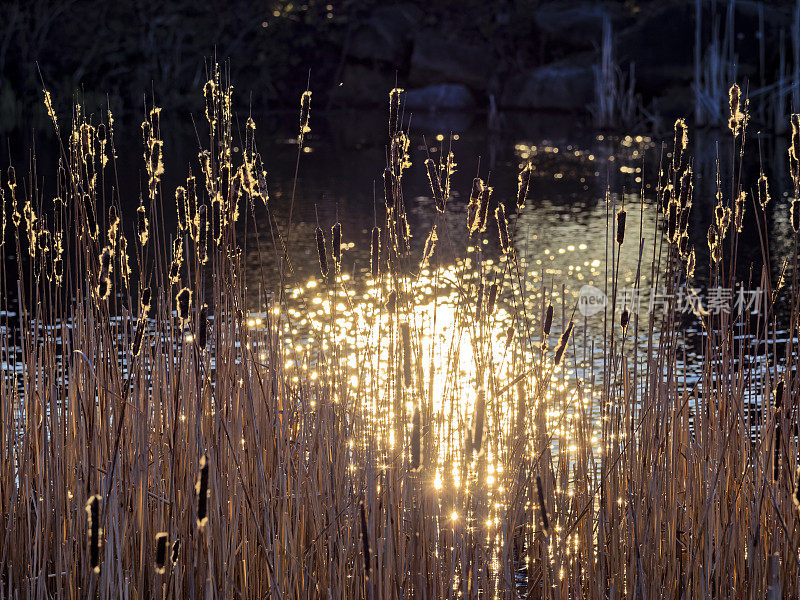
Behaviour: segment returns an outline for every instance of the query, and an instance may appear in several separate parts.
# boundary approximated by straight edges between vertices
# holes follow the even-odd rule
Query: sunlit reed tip
[[[431,191],[437,211],[441,213],[445,211],[445,201],[440,180],[438,167],[432,159],[428,158],[424,162]]]
[[[520,210],[524,207],[526,203],[530,185],[530,181],[532,173],[532,164],[528,161],[521,170],[518,177],[517,209]]]

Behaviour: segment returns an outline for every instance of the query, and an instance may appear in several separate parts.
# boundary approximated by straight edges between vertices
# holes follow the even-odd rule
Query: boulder
[[[410,51],[413,34],[418,28],[422,13],[417,7],[407,4],[379,6],[354,33],[347,50],[348,55],[359,60],[380,61],[395,64],[406,60]]]
[[[425,109],[433,111],[440,110],[464,110],[474,108],[475,102],[473,95],[464,84],[435,84],[418,89],[408,90],[405,99],[406,107],[410,109]]]
[[[539,31],[549,35],[560,44],[566,44],[586,48],[591,48],[598,45],[602,36],[603,19],[607,17],[611,20],[612,25],[616,30],[631,23],[630,15],[623,11],[621,3],[579,2],[570,4],[561,2],[545,4],[538,8],[534,15],[534,21]]]
[[[495,70],[495,61],[489,48],[481,43],[470,43],[453,40],[444,40],[433,31],[426,31],[416,37],[414,41],[409,78],[411,85],[425,85],[446,82],[463,84],[474,90],[483,91],[487,89],[491,77]]]
[[[585,60],[568,59],[535,68],[507,78],[499,104],[501,108],[512,109],[540,109],[574,111],[585,111],[594,98],[594,76],[592,68]]]

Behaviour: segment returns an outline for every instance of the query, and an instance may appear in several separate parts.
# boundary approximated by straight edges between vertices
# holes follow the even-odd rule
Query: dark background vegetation
[[[310,75],[316,109],[382,105],[395,82],[410,91],[407,99],[409,107],[485,111],[500,110],[597,111],[598,93],[618,94],[617,113],[624,97],[631,101],[620,124],[629,125],[635,120],[653,125],[664,115],[693,113],[698,88],[714,88],[713,81],[699,81],[694,59],[698,4],[693,1],[560,2],[543,0],[411,0],[400,2],[373,0],[301,0],[292,2],[177,0],[162,2],[143,0],[6,0],[0,3],[0,131],[46,124],[41,106],[41,75],[61,110],[67,110],[77,93],[90,107],[108,104],[118,113],[140,112],[144,98],[152,92],[163,107],[196,109],[210,56],[226,61],[240,102],[258,112],[295,107]],[[701,2],[700,53],[704,72],[711,63],[721,71],[717,88],[732,76],[774,104],[778,95],[791,104],[793,64],[800,38],[794,18],[794,2],[737,1],[729,15],[730,3],[721,0]],[[602,90],[598,89],[598,68],[602,66],[604,22],[610,34],[613,67]],[[771,109],[765,100],[760,115],[767,120]],[[725,101],[718,89],[712,103]]]

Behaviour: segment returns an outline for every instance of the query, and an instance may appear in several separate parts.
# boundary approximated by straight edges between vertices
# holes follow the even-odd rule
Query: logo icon
[[[604,309],[607,304],[607,298],[604,292],[596,287],[589,285],[583,285],[580,290],[578,301],[578,311],[585,317],[589,317],[596,314]]]

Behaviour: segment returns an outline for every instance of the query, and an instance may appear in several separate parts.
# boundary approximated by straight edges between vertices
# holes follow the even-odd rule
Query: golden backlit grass
[[[18,282],[0,272],[3,287],[19,296],[2,295],[0,462],[0,597],[208,598],[389,598],[756,597],[797,595],[800,523],[793,501],[797,463],[797,264],[790,260],[777,283],[768,267],[765,177],[755,200],[737,176],[720,183],[714,222],[710,230],[712,283],[733,288],[733,262],[745,209],[761,235],[764,266],[748,283],[766,290],[758,315],[696,314],[704,336],[695,366],[684,361],[687,346],[675,297],[694,283],[695,253],[687,241],[693,195],[687,126],[676,122],[674,145],[657,185],[657,225],[643,231],[645,205],[618,207],[609,195],[604,260],[609,304],[600,318],[602,337],[588,342],[573,301],[521,266],[515,247],[516,213],[533,209],[537,175],[528,163],[521,168],[517,195],[502,206],[482,178],[474,181],[459,237],[447,227],[454,156],[424,160],[433,200],[434,228],[409,237],[402,178],[411,161],[400,90],[391,91],[382,220],[371,233],[369,267],[351,276],[341,270],[342,226],[310,232],[303,249],[285,246],[292,222],[278,223],[269,209],[266,168],[255,146],[255,124],[249,119],[241,136],[233,133],[230,86],[216,72],[204,87],[206,144],[177,191],[164,190],[160,109],[150,109],[142,126],[146,181],[132,236],[119,223],[120,205],[130,201],[117,185],[113,117],[95,123],[76,106],[68,135],[44,95],[62,150],[55,197],[40,192],[38,174],[22,180],[11,170],[2,183],[6,240],[1,252],[25,258]],[[664,316],[634,312],[618,292],[620,255],[642,257],[647,246],[658,259],[637,262],[636,286],[660,286],[674,297]],[[240,241],[248,231],[268,240],[280,271],[261,281],[246,281]],[[311,282],[296,281],[292,260],[306,251],[319,253],[321,274]],[[736,152],[744,152],[746,105],[731,93],[731,128]],[[310,91],[302,95],[298,154],[310,129]],[[247,290],[279,280],[260,306],[247,306]],[[452,265],[433,260],[442,245],[468,247]],[[792,175],[797,182],[800,130],[793,116]],[[791,308],[780,328],[773,308],[780,294]],[[178,231],[164,231],[164,213],[178,214]],[[797,234],[797,201],[785,219]]]

